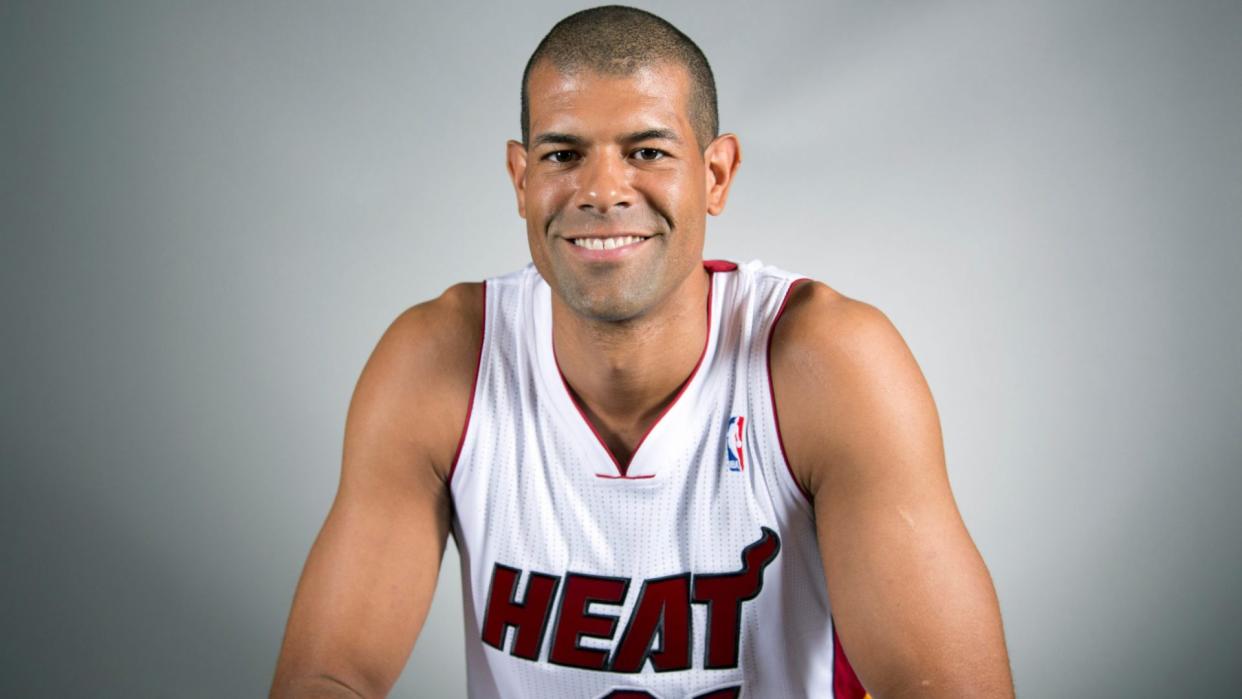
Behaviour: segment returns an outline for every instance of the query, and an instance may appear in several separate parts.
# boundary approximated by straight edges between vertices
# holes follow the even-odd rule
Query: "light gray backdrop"
[[[403,309],[460,280],[476,280],[522,266],[529,259],[503,163],[504,139],[518,135],[518,87],[524,61],[553,22],[581,6],[558,2],[449,8],[450,3],[0,2],[0,181],[3,331],[3,696],[259,696],[266,693],[299,568],[334,495],[345,412],[357,374],[382,330]],[[1026,697],[1224,696],[1232,693],[1242,634],[1242,365],[1242,3],[1235,2],[782,3],[765,10],[752,1],[649,4],[700,42],[718,74],[722,128],[739,133],[746,156],[725,215],[709,222],[709,256],[762,260],[814,276],[889,313],[919,359],[941,409],[952,486],[999,589],[1019,694]],[[450,549],[430,618],[394,697],[453,697],[465,691],[458,562]]]

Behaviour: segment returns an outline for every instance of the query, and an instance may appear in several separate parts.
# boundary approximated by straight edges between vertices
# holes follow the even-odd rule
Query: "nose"
[[[582,176],[576,196],[577,207],[581,210],[604,214],[614,207],[629,207],[633,202],[633,191],[629,182],[625,163],[619,158],[609,155],[603,155],[588,160],[581,170]]]

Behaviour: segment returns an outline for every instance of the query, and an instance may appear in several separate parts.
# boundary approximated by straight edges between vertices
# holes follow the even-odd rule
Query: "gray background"
[[[457,280],[476,280],[521,266],[529,257],[503,164],[503,141],[518,134],[518,86],[523,63],[547,28],[580,5],[547,2],[459,8],[427,3],[0,3],[0,182],[3,331],[3,660],[0,695],[259,696],[266,692],[300,566],[334,494],[345,412],[358,371],[389,320]],[[889,313],[919,359],[941,409],[952,485],[999,589],[1019,694],[1028,697],[1227,696],[1242,640],[1242,490],[1242,203],[1242,2],[786,3],[766,12],[750,2],[648,4],[700,42],[718,74],[722,126],[740,135],[746,157],[725,215],[709,223],[708,256],[766,261],[816,277]],[[450,549],[429,621],[394,696],[452,697],[465,691],[457,555]]]

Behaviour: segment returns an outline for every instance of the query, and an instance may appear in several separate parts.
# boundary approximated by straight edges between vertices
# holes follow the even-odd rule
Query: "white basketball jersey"
[[[780,442],[769,379],[768,350],[771,331],[798,276],[755,262],[741,264],[704,262],[711,275],[705,348],[694,373],[639,445],[628,465],[620,466],[583,415],[563,379],[552,350],[552,291],[533,266],[486,281],[484,335],[470,412],[450,480],[454,535],[462,563],[469,697],[709,699],[862,696],[835,639],[810,502],[790,473]]]

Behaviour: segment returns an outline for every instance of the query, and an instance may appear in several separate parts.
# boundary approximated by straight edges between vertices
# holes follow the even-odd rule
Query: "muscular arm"
[[[854,669],[872,697],[1011,697],[1013,692],[997,600],[989,574],[960,517],[948,484],[938,416],[927,384],[902,338],[880,310],[847,298],[818,283],[804,283],[793,292],[772,342],[773,382],[787,455],[796,477],[813,498],[819,541],[837,630]]]
[[[482,287],[464,284],[453,287],[436,300],[409,309],[394,321],[376,347],[358,382],[347,417],[340,484],[335,500],[307,559],[294,599],[271,690],[272,697],[383,697],[397,679],[411,651],[430,605],[449,526],[448,474],[468,408],[479,344]]]

